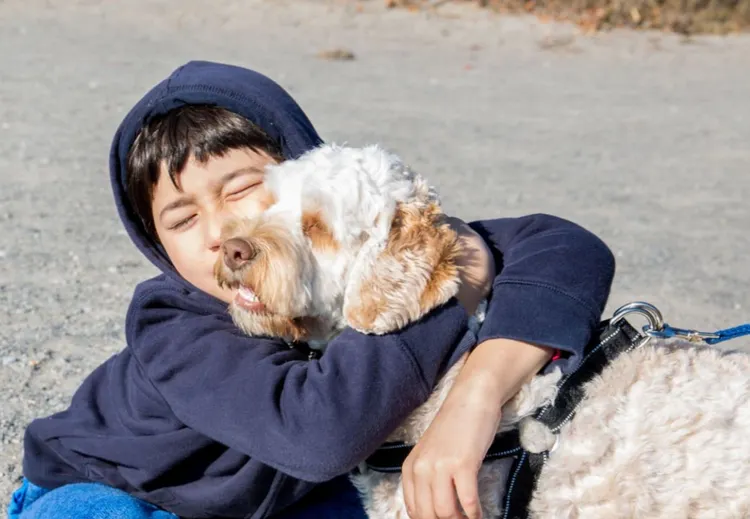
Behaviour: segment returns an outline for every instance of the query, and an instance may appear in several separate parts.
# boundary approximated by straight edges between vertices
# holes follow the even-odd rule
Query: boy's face
[[[177,178],[180,189],[176,189],[163,166],[153,194],[152,211],[157,234],[173,265],[180,275],[195,286],[229,304],[234,297],[236,290],[220,288],[214,279],[213,270],[214,264],[221,251],[220,233],[224,222],[231,217],[253,217],[265,211],[272,203],[272,198],[264,187],[264,167],[275,161],[267,154],[246,149],[239,149],[228,152],[224,157],[211,158],[205,163],[199,163],[192,157]]]

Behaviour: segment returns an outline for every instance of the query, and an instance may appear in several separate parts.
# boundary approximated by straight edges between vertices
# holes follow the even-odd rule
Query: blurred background
[[[295,96],[326,140],[357,145],[377,142],[393,150],[438,186],[448,212],[468,220],[543,212],[571,219],[600,235],[617,255],[617,274],[606,316],[623,303],[643,299],[660,307],[671,325],[712,330],[750,321],[750,36],[746,32],[749,2],[558,0],[551,2],[499,1],[149,0],[0,0],[0,501],[4,506],[19,477],[22,432],[29,419],[63,408],[84,376],[105,358],[124,347],[123,328],[126,307],[135,285],[156,271],[132,246],[116,215],[108,182],[107,159],[112,135],[125,113],[149,88],[187,60],[207,59],[247,66],[269,75]]]

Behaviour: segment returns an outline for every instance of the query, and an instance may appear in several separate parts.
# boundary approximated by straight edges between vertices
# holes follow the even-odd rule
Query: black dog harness
[[[651,322],[651,329],[656,329],[659,324],[652,321],[649,315],[638,309],[631,308],[624,312],[618,311],[612,319],[601,323],[594,338],[584,350],[584,357],[577,369],[558,382],[559,389],[554,402],[538,410],[534,418],[549,428],[553,433],[558,434],[561,428],[571,420],[584,395],[583,386],[600,373],[616,357],[646,343],[650,337],[640,333],[622,318],[625,313],[636,312],[647,316]],[[485,461],[511,457],[515,459],[511,470],[504,503],[503,519],[525,519],[537,478],[548,458],[549,452],[533,453],[524,449],[520,443],[518,429],[498,434],[488,450]],[[364,462],[370,470],[387,473],[398,473],[414,446],[398,442],[383,445]]]

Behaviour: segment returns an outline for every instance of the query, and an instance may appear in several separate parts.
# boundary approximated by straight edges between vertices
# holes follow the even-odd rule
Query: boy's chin
[[[220,287],[213,282],[212,284],[206,287],[200,287],[203,291],[225,303],[229,305],[233,303],[236,297],[238,292],[238,288],[224,288]]]

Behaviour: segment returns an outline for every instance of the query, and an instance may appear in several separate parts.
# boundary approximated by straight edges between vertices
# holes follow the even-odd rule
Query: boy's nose
[[[257,252],[256,248],[249,242],[242,238],[231,238],[223,243],[222,247],[224,255],[224,262],[229,269],[235,271],[251,260],[256,256]]]

